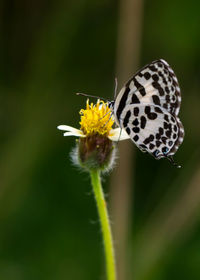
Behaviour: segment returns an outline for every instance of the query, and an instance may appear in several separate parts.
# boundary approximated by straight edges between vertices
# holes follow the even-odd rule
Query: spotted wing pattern
[[[138,148],[153,155],[157,159],[164,157],[168,157],[173,155],[183,141],[184,133],[183,125],[178,117],[181,103],[181,94],[177,79],[173,71],[167,62],[162,59],[160,59],[146,66],[139,71],[127,82],[118,95],[114,104],[114,115],[120,127],[124,128]]]

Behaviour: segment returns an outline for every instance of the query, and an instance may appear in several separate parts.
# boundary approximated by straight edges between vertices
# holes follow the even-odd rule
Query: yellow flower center
[[[111,115],[111,111],[109,107],[108,108],[108,103],[106,103],[100,100],[97,101],[97,104],[94,105],[93,103],[89,104],[89,100],[87,100],[86,107],[86,109],[81,109],[80,111],[81,119],[80,123],[81,127],[81,129],[86,136],[90,136],[96,134],[98,134],[104,136],[108,136],[109,132],[112,128],[112,126],[114,123],[114,121]]]

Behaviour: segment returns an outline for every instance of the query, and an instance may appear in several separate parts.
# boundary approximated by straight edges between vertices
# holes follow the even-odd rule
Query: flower
[[[108,138],[112,141],[119,141],[123,140],[128,139],[130,138],[126,132],[126,131],[120,128],[116,128],[112,129],[114,122],[113,118],[111,114],[112,114],[108,106],[108,103],[98,100],[96,105],[95,106],[92,102],[89,106],[89,100],[87,100],[86,107],[86,109],[82,109],[80,110],[81,120],[80,122],[81,128],[79,129],[66,125],[60,125],[57,127],[60,131],[61,130],[65,131],[63,135],[65,136],[69,136],[86,137],[91,136],[97,134],[104,136]]]
[[[119,141],[129,139],[129,137],[125,130],[118,128],[113,128],[114,122],[113,114],[110,109],[107,102],[105,103],[104,101],[98,100],[96,104],[89,104],[89,100],[87,100],[86,109],[81,109],[80,112],[81,117],[80,124],[80,129],[65,125],[61,125],[56,128],[65,131],[63,136],[75,136],[79,137],[78,146],[74,153],[78,156],[78,161],[80,165],[88,169],[100,168],[102,171],[106,167],[111,166],[114,160],[114,153],[115,147],[112,141]]]

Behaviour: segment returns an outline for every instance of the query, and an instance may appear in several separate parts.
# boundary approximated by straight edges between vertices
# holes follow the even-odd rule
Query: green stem
[[[90,174],[94,193],[97,205],[102,231],[104,244],[107,273],[107,279],[110,280],[116,280],[115,261],[114,254],[114,250],[112,237],[110,224],[105,200],[104,195],[101,184],[100,175],[100,171],[98,170],[90,170]]]

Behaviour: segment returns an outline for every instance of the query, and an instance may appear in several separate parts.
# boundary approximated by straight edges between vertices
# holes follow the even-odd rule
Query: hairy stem
[[[115,260],[114,255],[114,250],[112,236],[110,224],[105,200],[100,177],[100,171],[98,170],[91,170],[90,173],[92,184],[93,189],[97,206],[102,232],[104,244],[107,273],[107,279],[110,280],[116,280]]]

